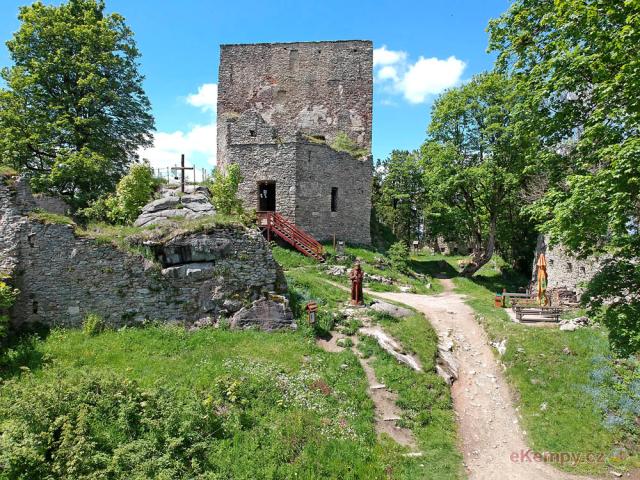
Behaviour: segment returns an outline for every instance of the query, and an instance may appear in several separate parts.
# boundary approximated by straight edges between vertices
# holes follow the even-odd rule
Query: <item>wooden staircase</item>
[[[274,234],[287,242],[300,252],[321,262],[324,262],[324,249],[322,245],[309,234],[291,222],[285,219],[281,214],[271,211],[261,211],[257,213],[259,227],[266,231],[268,240],[271,240],[271,235]]]

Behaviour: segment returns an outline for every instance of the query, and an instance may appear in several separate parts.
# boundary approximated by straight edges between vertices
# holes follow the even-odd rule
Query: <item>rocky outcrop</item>
[[[254,327],[264,331],[277,330],[294,326],[292,314],[285,297],[281,296],[272,296],[269,298],[263,298],[255,301],[248,307],[243,308],[235,314],[231,320],[231,328],[241,329]]]
[[[375,311],[381,313],[391,316],[395,318],[402,318],[410,316],[413,313],[409,309],[402,307],[386,302],[381,301],[377,301],[372,304],[370,308]]]
[[[162,224],[172,219],[178,218],[195,219],[215,215],[215,209],[211,203],[209,191],[204,187],[198,187],[192,188],[190,193],[181,194],[175,189],[165,187],[160,192],[161,198],[153,201],[146,205],[135,222],[134,226],[150,226]]]
[[[0,184],[0,245],[2,265],[13,272],[13,282],[21,292],[11,312],[13,322],[17,324],[39,323],[51,325],[78,326],[89,313],[100,314],[107,324],[116,327],[151,321],[181,323],[188,326],[203,319],[216,323],[220,318],[233,319],[236,314],[240,315],[235,323],[240,329],[250,324],[262,325],[264,330],[293,327],[294,323],[286,302],[277,303],[275,292],[283,288],[281,273],[271,254],[269,246],[258,230],[238,225],[212,226],[204,232],[181,231],[174,235],[164,227],[163,234],[154,240],[135,239],[132,251],[125,251],[111,244],[77,236],[73,225],[45,224],[25,216],[31,207],[28,191]]]

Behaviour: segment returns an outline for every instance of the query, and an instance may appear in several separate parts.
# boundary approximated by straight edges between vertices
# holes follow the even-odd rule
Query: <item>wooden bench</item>
[[[503,291],[501,294],[502,298],[502,306],[507,308],[507,301],[511,303],[511,307],[517,303],[512,299],[532,299],[531,295],[527,293],[516,293]]]
[[[558,307],[538,307],[518,305],[514,305],[513,309],[519,322],[559,322],[560,316],[562,312],[562,309]]]

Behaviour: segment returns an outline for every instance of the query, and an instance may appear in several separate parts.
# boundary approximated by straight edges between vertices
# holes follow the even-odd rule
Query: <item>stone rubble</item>
[[[581,316],[576,318],[570,319],[564,319],[559,322],[559,329],[562,331],[575,331],[576,329],[589,326],[590,323],[588,317],[584,316]]]

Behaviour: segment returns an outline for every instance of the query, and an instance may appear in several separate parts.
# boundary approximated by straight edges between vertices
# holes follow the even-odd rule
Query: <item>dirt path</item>
[[[317,345],[326,351],[333,353],[343,351],[343,347],[337,345],[337,340],[348,338],[353,342],[356,354],[365,373],[369,387],[368,393],[374,404],[375,415],[374,420],[377,435],[384,433],[388,435],[399,444],[409,448],[412,452],[408,454],[414,456],[422,454],[416,450],[417,446],[416,441],[410,429],[400,427],[397,422],[401,419],[402,411],[396,404],[397,394],[388,390],[385,385],[379,382],[371,365],[372,357],[364,358],[357,348],[358,340],[357,336],[347,336],[338,332],[331,332],[331,338],[317,340]]]
[[[453,282],[449,279],[441,279],[445,292],[438,295],[420,295],[404,293],[388,293],[368,292],[378,297],[406,304],[424,313],[428,318],[440,336],[448,336],[455,341],[455,355],[459,363],[459,377],[452,387],[452,395],[458,422],[461,447],[467,472],[470,479],[548,480],[583,479],[589,478],[564,473],[543,462],[536,462],[525,440],[525,433],[521,429],[505,377],[490,347],[484,330],[475,320],[473,310],[464,303],[464,297],[453,292]]]

